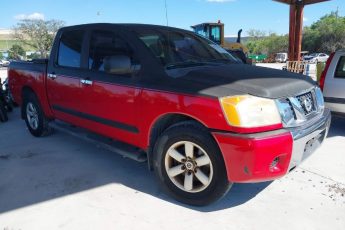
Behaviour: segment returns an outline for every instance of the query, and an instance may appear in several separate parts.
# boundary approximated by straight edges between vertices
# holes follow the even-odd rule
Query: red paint
[[[335,54],[335,52],[334,52],[332,53],[331,53],[327,61],[324,69],[321,75],[320,80],[320,84],[319,82],[320,88],[323,92],[324,86],[326,75],[327,73],[332,60]]]
[[[218,99],[163,91],[94,81],[92,86],[80,84],[80,79],[63,76],[59,76],[54,80],[49,79],[45,82],[46,77],[44,73],[16,70],[10,69],[11,81],[10,85],[15,99],[19,104],[22,102],[21,93],[24,86],[31,88],[37,95],[47,116],[63,120],[106,136],[123,141],[143,149],[148,149],[150,133],[155,123],[161,118],[170,114],[179,114],[187,116],[198,121],[208,128],[215,130],[220,130],[238,133],[254,133],[274,130],[282,128],[281,124],[262,127],[248,128],[233,127],[228,124],[224,116]],[[292,139],[289,133],[282,135],[257,139],[245,139],[223,134],[215,133],[214,136],[219,145],[225,160],[229,180],[236,182],[248,182],[270,180],[283,175],[287,172],[288,163],[291,157]],[[76,110],[88,114],[129,125],[137,127],[138,133],[131,132],[109,126],[54,110],[50,106],[54,104]],[[276,156],[281,156],[281,164],[270,173],[269,165]],[[248,168],[249,174],[244,173],[244,167]]]
[[[46,78],[46,72],[37,72],[25,70],[19,70],[8,68],[8,76],[12,76],[9,79],[9,85],[15,101],[19,104],[23,103],[22,102],[22,91],[24,87],[27,87],[34,91],[38,98],[41,104],[42,108],[44,112],[47,117],[54,118],[48,102],[48,97],[47,97],[45,84]]]
[[[282,134],[258,138],[240,138],[231,134],[217,133],[212,133],[218,143],[224,158],[227,170],[228,180],[235,182],[255,182],[271,180],[278,178],[286,174],[287,172],[291,157],[292,151],[293,141],[291,133],[287,132]],[[270,163],[277,157],[279,157],[280,161],[276,168],[270,169]]]

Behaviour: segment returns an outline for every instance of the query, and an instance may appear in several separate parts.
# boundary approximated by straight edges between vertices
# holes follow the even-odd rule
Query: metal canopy
[[[329,0],[272,0],[275,1],[291,5],[296,4],[301,4],[306,5],[318,3],[327,1],[331,1]]]
[[[304,6],[307,5],[323,2],[327,1],[331,1],[329,0],[272,0],[274,1],[290,5],[290,14],[289,37],[289,52],[288,56],[290,61],[299,61],[300,59],[301,48],[302,40],[303,18],[303,14]]]

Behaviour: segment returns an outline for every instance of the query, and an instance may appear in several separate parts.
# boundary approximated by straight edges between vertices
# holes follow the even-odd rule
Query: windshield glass
[[[140,39],[149,49],[154,56],[159,59],[164,66],[169,69],[186,67],[191,66],[204,65],[218,63],[238,63],[238,61],[229,53],[224,49],[215,43],[191,32],[190,33],[176,30],[157,28],[152,29],[136,29],[135,31]]]
[[[309,55],[313,57],[315,57],[319,55],[317,53],[313,53]]]

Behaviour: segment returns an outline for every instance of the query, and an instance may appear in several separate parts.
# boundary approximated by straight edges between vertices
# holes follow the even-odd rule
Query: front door
[[[137,125],[136,118],[139,114],[135,114],[135,102],[140,90],[133,86],[133,79],[131,74],[122,73],[116,70],[119,61],[124,61],[126,57],[130,59],[131,63],[135,61],[134,55],[128,43],[118,33],[108,30],[95,30],[90,33],[88,45],[89,49],[88,53],[88,71],[81,83],[82,100],[80,102],[81,110],[80,108],[81,115],[85,120],[88,128],[98,133],[136,145],[139,132]]]

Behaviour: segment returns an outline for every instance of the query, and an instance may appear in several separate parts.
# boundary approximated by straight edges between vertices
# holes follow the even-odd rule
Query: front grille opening
[[[313,96],[311,92],[310,92],[303,94],[296,97],[298,100],[300,104],[303,109],[305,115],[309,115],[310,114],[316,110],[315,106],[315,102]]]

